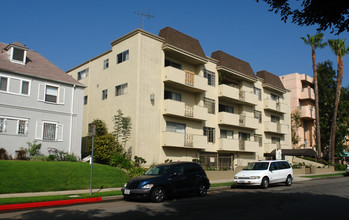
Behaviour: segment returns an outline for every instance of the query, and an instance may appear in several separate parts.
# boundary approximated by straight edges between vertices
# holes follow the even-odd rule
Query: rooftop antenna
[[[140,12],[135,12],[135,14],[137,14],[141,16],[142,18],[142,30],[144,30],[144,18],[150,19],[148,18],[153,18],[155,17],[149,14],[150,13]]]

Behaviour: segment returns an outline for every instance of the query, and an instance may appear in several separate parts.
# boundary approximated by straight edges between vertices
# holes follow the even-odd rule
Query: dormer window
[[[28,50],[25,46],[18,42],[16,42],[14,43],[9,45],[4,49],[8,51],[7,52],[9,56],[10,61],[14,63],[25,65],[26,63],[27,50]]]

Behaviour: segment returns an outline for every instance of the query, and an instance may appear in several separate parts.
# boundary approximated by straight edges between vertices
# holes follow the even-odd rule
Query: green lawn
[[[45,162],[23,161],[10,161],[0,160],[0,194],[9,193],[31,192],[54,191],[66,190],[85,189],[89,189],[90,185],[90,163],[74,162]],[[117,168],[99,164],[94,164],[93,175],[93,188],[101,188],[120,187],[124,185],[130,178],[125,172]]]

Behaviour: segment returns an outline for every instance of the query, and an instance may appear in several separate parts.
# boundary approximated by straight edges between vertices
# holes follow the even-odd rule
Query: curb
[[[98,197],[94,198],[79,199],[59,200],[55,201],[39,202],[30,203],[14,204],[4,205],[0,205],[0,211],[5,211],[16,210],[34,208],[45,207],[56,206],[69,205],[81,203],[87,203],[98,202],[102,202],[102,198],[101,197]]]

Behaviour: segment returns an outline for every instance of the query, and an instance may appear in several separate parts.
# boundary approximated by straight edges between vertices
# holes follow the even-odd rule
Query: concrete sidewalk
[[[27,197],[45,196],[60,195],[73,195],[85,193],[90,193],[90,192],[89,188],[85,190],[74,190],[62,191],[42,192],[37,192],[21,193],[1,194],[0,195],[0,199],[2,198],[6,198]],[[312,180],[311,178],[304,177],[307,176],[314,176],[319,174],[305,174],[303,175],[298,175],[294,176],[294,178],[293,182],[300,182]],[[97,189],[93,189],[92,193],[100,192],[104,192],[121,190],[121,186],[116,188]],[[219,179],[221,180],[215,179],[217,180],[210,180],[211,184],[220,183],[226,183],[233,182],[233,179]],[[338,173],[341,173],[339,172],[330,172],[332,173],[320,174],[322,175]]]

